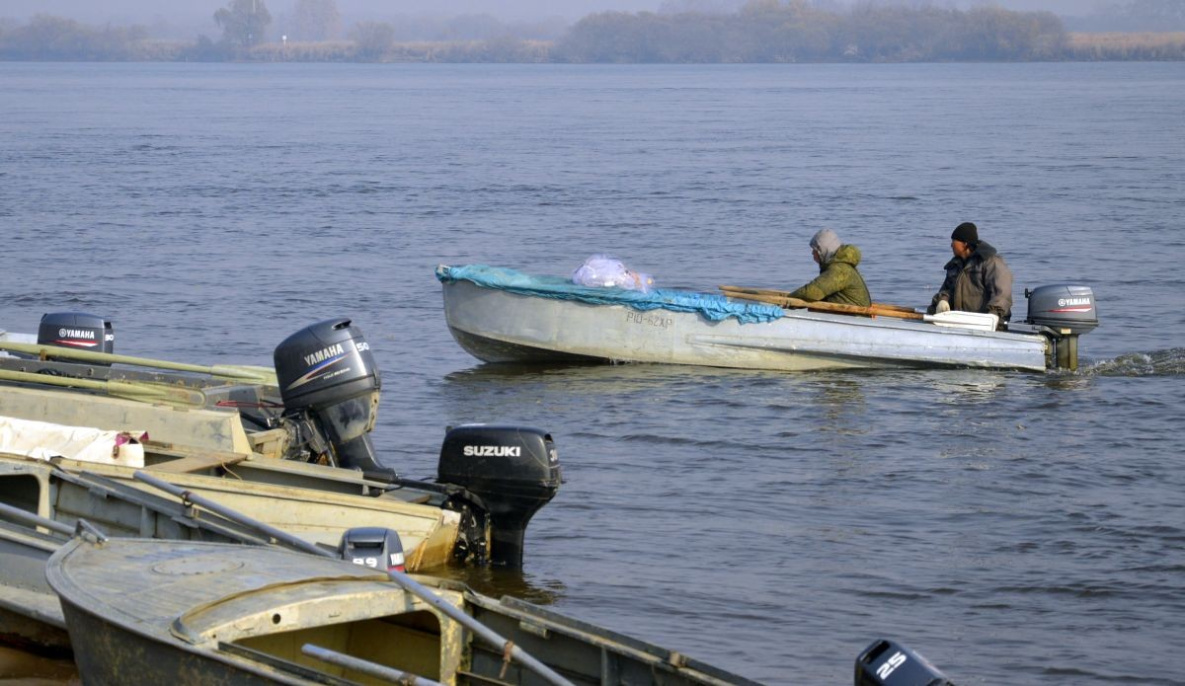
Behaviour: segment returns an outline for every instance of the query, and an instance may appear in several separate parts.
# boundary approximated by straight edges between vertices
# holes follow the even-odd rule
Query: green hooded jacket
[[[867,307],[871,305],[871,297],[864,281],[857,268],[861,258],[861,251],[855,245],[842,245],[830,260],[820,264],[820,275],[812,281],[791,293],[791,297],[811,302],[819,301]]]

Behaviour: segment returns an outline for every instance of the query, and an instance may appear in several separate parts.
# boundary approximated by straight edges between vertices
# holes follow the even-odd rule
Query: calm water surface
[[[1180,636],[1185,634],[1185,474],[1176,429],[1184,417],[1185,323],[1185,64],[616,67],[589,66],[0,64],[0,327],[31,332],[44,311],[89,310],[115,321],[118,352],[185,361],[270,364],[273,346],[307,323],[346,314],[364,330],[382,367],[384,392],[376,443],[385,461],[413,477],[431,477],[445,426],[474,421],[523,423],[554,433],[568,482],[530,528],[524,575],[477,573],[470,581],[488,591],[513,593],[773,684],[847,684],[857,653],[878,636],[894,637],[926,655],[960,684],[1180,684]],[[455,346],[443,322],[436,264],[488,263],[565,276],[593,252],[613,253],[666,286],[712,289],[722,283],[792,288],[813,277],[807,239],[825,225],[864,250],[863,271],[877,300],[918,306],[939,286],[951,228],[968,219],[1004,253],[1016,274],[1016,314],[1024,317],[1023,288],[1068,281],[1094,287],[1103,326],[1082,339],[1084,370],[1073,375],[937,371],[790,374],[644,366],[526,368],[483,366]]]

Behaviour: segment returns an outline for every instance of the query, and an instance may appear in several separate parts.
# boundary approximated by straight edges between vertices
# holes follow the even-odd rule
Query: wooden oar
[[[900,306],[887,306],[876,304],[866,307],[818,301],[812,302],[790,297],[786,292],[763,289],[752,289],[730,286],[719,286],[726,296],[762,302],[790,308],[803,308],[813,311],[827,312],[874,317],[881,316],[906,319],[923,320],[924,315]]]
[[[723,285],[718,288],[727,293],[732,292],[775,296],[790,297],[790,292],[778,290],[752,288]],[[872,303],[871,307],[875,309],[881,309],[916,314],[915,308],[884,303]]]
[[[203,407],[206,402],[206,396],[201,390],[150,382],[130,381],[111,381],[96,379],[86,379],[4,370],[0,370],[0,381],[79,388],[103,392],[114,397],[148,403],[162,403],[180,407]]]
[[[205,374],[215,377],[244,382],[277,385],[276,375],[272,368],[240,365],[225,365],[205,366],[171,362],[146,358],[112,354],[45,345],[0,341],[0,350],[22,353],[37,356],[41,359],[54,358],[105,364],[125,364],[144,367]]]

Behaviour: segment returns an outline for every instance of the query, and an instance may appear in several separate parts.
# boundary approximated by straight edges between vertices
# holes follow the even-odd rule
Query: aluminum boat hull
[[[619,683],[674,686],[749,684],[754,683],[689,657],[509,598],[494,600],[460,585],[422,576],[418,580],[439,604],[406,591],[380,572],[344,562],[273,548],[123,538],[98,544],[79,539],[67,544],[47,562],[47,581],[60,596],[79,667],[89,686],[141,683],[196,684],[276,684],[383,683],[354,668],[337,666],[301,650],[308,643],[383,668],[394,669],[453,686],[472,684],[532,685],[546,683],[517,662],[504,662],[505,650],[477,640],[473,631],[439,609],[444,604],[453,606],[576,685]]]
[[[662,310],[639,311],[626,305],[596,304],[523,295],[458,280],[442,283],[446,322],[458,345],[480,360],[496,363],[569,362],[654,363],[787,371],[865,368],[873,369],[957,367],[1043,371],[1047,366],[1047,340],[1038,334],[977,331],[889,317],[872,318],[789,309],[783,318],[765,323],[741,323],[733,317],[714,322],[696,313]]]
[[[460,526],[458,514],[432,506],[401,501],[391,495],[375,496],[285,484],[282,480],[294,470],[312,475],[351,475],[348,471],[268,459],[250,467],[242,462],[235,470],[247,479],[161,472],[155,474],[188,491],[237,510],[328,549],[334,549],[346,530],[357,527],[381,527],[399,531],[410,570],[441,568],[452,561]],[[58,459],[55,464],[0,452],[0,503],[72,528],[82,518],[112,536],[231,542],[249,541],[255,538],[205,511],[194,512],[188,506],[135,480],[131,469],[109,465],[87,464]],[[61,535],[0,516],[0,642],[51,654],[68,652],[69,644],[58,600],[45,583],[45,561],[66,541]],[[273,472],[277,478],[271,483],[266,478]]]

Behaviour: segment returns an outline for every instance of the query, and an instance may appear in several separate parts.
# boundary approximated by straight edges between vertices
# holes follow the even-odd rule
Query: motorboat
[[[1027,320],[997,331],[996,315],[961,312],[927,315],[901,306],[875,305],[866,308],[798,301],[781,291],[723,286],[721,294],[668,289],[643,290],[577,285],[562,277],[530,275],[508,268],[483,265],[439,266],[435,274],[442,284],[445,320],[459,346],[482,361],[525,363],[655,363],[788,371],[864,368],[877,369],[958,367],[1042,371],[1052,368],[1077,369],[1078,336],[1094,329],[1099,321],[1090,287],[1064,285],[1044,286],[1026,293],[1030,311]]]
[[[301,330],[277,349],[277,369],[179,364],[64,346],[55,336],[66,333],[82,341],[102,341],[111,327],[100,319],[71,312],[68,326],[54,320],[49,340],[28,340],[32,335],[0,335],[0,432],[0,506],[72,527],[83,517],[115,536],[250,543],[252,537],[177,503],[164,502],[133,475],[138,471],[153,474],[187,492],[232,507],[316,545],[335,548],[351,529],[380,527],[400,533],[409,569],[422,573],[447,566],[521,567],[527,523],[557,492],[563,477],[554,441],[546,432],[527,427],[474,424],[451,427],[443,435],[436,481],[406,479],[375,460],[370,438],[379,396],[378,373],[361,332],[346,319],[329,320]],[[61,615],[44,604],[44,561],[60,544],[41,529],[13,528],[0,520],[0,638],[36,646],[63,648]]]
[[[34,648],[69,649],[59,630],[65,628],[55,603],[45,601],[44,560],[63,543],[48,532],[12,523],[21,512],[40,516],[70,530],[81,518],[93,522],[114,536],[249,543],[258,542],[258,537],[188,504],[161,497],[134,479],[135,468],[55,458],[51,461],[0,453],[0,536],[0,638]],[[424,503],[320,487],[297,487],[261,480],[269,473],[251,474],[239,464],[225,467],[252,477],[241,481],[233,477],[192,474],[150,466],[144,469],[195,497],[200,496],[247,513],[271,525],[289,530],[311,543],[333,549],[350,530],[379,526],[398,531],[406,546],[406,564],[410,569],[428,571],[459,562],[456,556],[478,532],[469,530],[459,513]],[[335,486],[374,487],[359,479],[330,482],[332,472],[322,477]]]
[[[531,517],[557,493],[563,477],[554,440],[547,432],[528,427],[476,424],[451,427],[444,433],[435,481],[408,479],[378,461],[371,439],[378,409],[382,381],[363,333],[347,318],[330,319],[301,329],[275,348],[275,368],[191,365],[116,354],[112,351],[79,349],[78,342],[111,340],[113,327],[105,319],[81,313],[45,314],[36,341],[0,334],[0,417],[27,422],[0,435],[17,436],[39,422],[50,426],[26,442],[46,443],[62,436],[53,426],[111,431],[142,447],[145,467],[179,475],[232,493],[251,483],[305,489],[300,497],[315,500],[322,491],[367,496],[408,506],[423,506],[437,520],[464,520],[469,532],[460,537],[450,554],[456,563],[521,566],[524,531]],[[116,478],[141,464],[106,464],[108,477]],[[38,513],[46,517],[55,506],[44,492],[37,501]],[[64,446],[55,452],[45,445],[42,450],[68,460],[73,457]],[[221,482],[202,481],[201,476],[222,478]],[[0,453],[13,452],[0,440]],[[425,560],[425,566],[441,563],[440,559]]]
[[[456,582],[418,575],[273,547],[203,542],[104,537],[85,531],[49,558],[46,577],[60,599],[79,670],[89,686],[125,684],[131,675],[142,683],[324,684],[383,683],[418,684],[580,684],[746,685],[756,683],[671,650],[600,628],[520,600],[483,596]]]
[[[72,528],[4,505],[0,510],[13,526],[39,530],[33,537],[66,536],[46,562],[43,601],[57,600],[77,665],[89,685],[124,684],[130,676],[147,683],[326,684],[388,683],[428,685],[495,684],[604,684],[749,686],[755,682],[682,654],[509,597],[491,599],[456,581],[406,573],[398,533],[373,529],[345,538],[334,552],[139,471],[136,478],[171,495],[208,508],[206,519],[257,536],[253,546],[207,541],[110,537],[85,519]],[[855,686],[948,686],[952,683],[918,653],[883,637],[873,642],[855,660]]]

